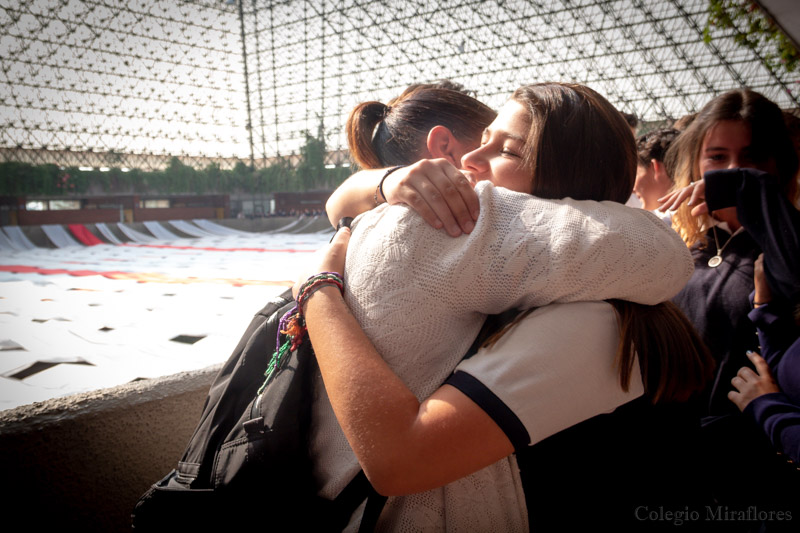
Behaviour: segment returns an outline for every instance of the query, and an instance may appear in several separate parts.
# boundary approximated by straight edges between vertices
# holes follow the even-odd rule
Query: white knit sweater
[[[685,285],[694,270],[691,255],[679,236],[651,213],[612,202],[540,199],[483,182],[476,187],[482,209],[473,233],[455,238],[426,224],[421,217],[405,206],[380,206],[356,219],[346,259],[345,298],[356,319],[384,359],[421,401],[441,386],[476,337],[486,315],[514,308],[526,309],[554,302],[588,301],[618,298],[651,305],[671,298]],[[312,450],[324,497],[335,497],[360,468],[334,416],[321,381],[317,385]],[[430,510],[444,517],[443,488],[431,491]],[[471,476],[497,478],[499,469],[508,470],[507,465],[490,467]],[[466,486],[492,491],[496,481],[487,484],[465,478]],[[465,488],[464,501],[488,500],[488,495],[468,494]],[[457,513],[447,512],[448,530],[458,523]],[[505,528],[524,531],[522,523]]]

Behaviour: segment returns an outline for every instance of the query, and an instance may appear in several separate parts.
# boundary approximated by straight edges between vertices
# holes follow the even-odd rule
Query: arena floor
[[[101,245],[0,252],[0,410],[67,395],[208,366],[226,360],[253,315],[271,298],[292,284],[308,255],[330,240],[330,231],[317,234],[260,234],[197,238],[151,244]]]

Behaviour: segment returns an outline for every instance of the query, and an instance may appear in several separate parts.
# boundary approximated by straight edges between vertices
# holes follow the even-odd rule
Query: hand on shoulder
[[[435,228],[444,228],[450,236],[457,237],[464,233],[471,233],[479,215],[480,209],[477,195],[473,189],[473,185],[463,173],[445,159],[424,159],[396,171],[386,178],[383,189],[388,204],[405,204],[421,215],[426,222]]]

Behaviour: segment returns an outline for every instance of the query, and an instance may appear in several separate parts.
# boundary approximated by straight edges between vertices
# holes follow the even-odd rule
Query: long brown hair
[[[483,130],[493,121],[496,115],[495,111],[471,96],[458,85],[448,81],[431,84],[418,84],[410,86],[399,96],[386,104],[376,101],[362,102],[351,111],[346,124],[347,139],[352,159],[359,167],[367,169],[412,163],[422,158],[429,131],[436,125],[446,126],[459,141],[478,143]]]
[[[715,98],[705,105],[691,124],[675,141],[668,151],[665,163],[672,171],[675,191],[701,179],[699,164],[703,142],[711,128],[722,121],[740,121],[749,127],[751,134],[751,150],[760,160],[775,159],[778,176],[784,183],[784,192],[792,203],[796,202],[798,190],[797,176],[798,158],[785,124],[783,114],[778,106],[759,93],[748,89],[735,89],[727,92]],[[683,203],[672,216],[673,226],[687,245],[692,246],[697,243],[706,244],[705,233],[709,225],[709,215],[691,216],[691,207]]]
[[[532,172],[532,194],[540,198],[557,199],[568,197],[580,200],[609,200],[625,203],[631,195],[635,179],[637,156],[634,138],[630,128],[620,112],[598,93],[583,85],[558,83],[540,83],[521,87],[514,92],[511,98],[526,107],[532,116],[531,125],[523,152],[523,162],[530,165]]]
[[[608,300],[617,313],[619,328],[619,342],[617,350],[617,362],[620,374],[620,383],[623,390],[628,390],[637,353],[645,394],[653,403],[679,401],[686,401],[694,393],[702,391],[712,377],[715,364],[710,352],[689,320],[673,302],[663,302],[654,306],[643,305],[621,300]]]
[[[626,201],[631,193],[636,174],[637,154],[632,133],[619,112],[603,97],[587,87],[572,84],[547,83],[521,87],[511,98],[529,108],[532,122],[523,155],[532,168],[532,195],[556,199],[569,196],[575,199]],[[619,341],[617,356],[621,388],[628,390],[637,354],[645,393],[652,402],[684,401],[703,388],[713,374],[713,359],[691,323],[673,303],[665,302],[651,306],[619,300],[607,300],[616,310],[619,327]],[[491,344],[528,313],[523,313],[510,324],[490,337],[485,344]]]

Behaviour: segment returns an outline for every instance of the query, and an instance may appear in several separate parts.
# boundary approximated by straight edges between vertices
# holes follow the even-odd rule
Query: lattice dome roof
[[[800,75],[766,67],[763,59],[769,50],[753,50],[737,46],[730,30],[712,32],[712,42],[702,40],[707,18],[707,0],[444,0],[437,2],[413,0],[371,2],[356,0],[213,1],[135,0],[1,0],[0,19],[0,152],[6,160],[34,151],[41,160],[65,163],[99,153],[109,162],[145,168],[164,163],[155,156],[177,155],[190,164],[203,165],[214,159],[229,167],[237,159],[249,160],[252,151],[257,164],[298,153],[307,133],[323,132],[332,154],[345,148],[342,126],[349,110],[361,100],[388,100],[410,83],[449,78],[464,85],[489,104],[498,107],[516,86],[537,81],[571,81],[584,83],[604,94],[620,109],[648,121],[679,117],[699,108],[712,97],[728,89],[745,86],[755,89],[785,108],[799,106]]]

